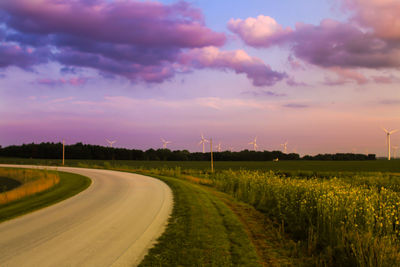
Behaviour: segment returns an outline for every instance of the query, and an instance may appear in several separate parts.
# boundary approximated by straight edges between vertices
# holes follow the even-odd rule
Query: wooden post
[[[212,147],[213,149],[212,143],[212,139],[210,139],[210,144],[211,158],[211,172],[213,173],[214,172],[213,161],[213,152]]]
[[[63,138],[63,142],[62,157],[62,164],[64,167],[65,159],[65,141]]]

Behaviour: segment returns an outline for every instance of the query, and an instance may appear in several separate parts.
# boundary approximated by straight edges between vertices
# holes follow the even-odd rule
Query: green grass
[[[241,223],[233,212],[217,197],[201,186],[185,181],[174,178],[159,176],[155,176],[168,184],[174,192],[174,209],[167,228],[156,244],[142,262],[140,266],[262,266],[256,252]]]
[[[232,169],[235,170],[241,169],[256,170],[293,171],[326,172],[400,172],[400,160],[376,160],[374,161],[281,161],[277,162],[253,161],[218,161],[214,164],[216,170]],[[185,169],[206,170],[210,169],[210,163],[206,161],[133,161],[123,160],[113,161],[91,160],[66,160],[66,166],[78,166],[83,165],[105,167],[112,166],[116,167],[127,166],[131,168],[143,167],[144,168],[173,168],[178,167]],[[30,164],[51,165],[60,165],[62,160],[56,159],[32,159],[10,158],[0,158],[0,163]]]
[[[63,172],[58,172],[60,177],[60,181],[58,184],[47,190],[18,200],[4,205],[0,205],[0,222],[34,211],[61,201],[74,195],[84,190],[91,184],[91,180],[88,178],[80,175]]]

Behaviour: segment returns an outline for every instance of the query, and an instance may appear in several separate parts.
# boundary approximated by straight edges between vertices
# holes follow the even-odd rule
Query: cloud
[[[291,33],[292,30],[289,28],[284,28],[280,25],[272,18],[268,16],[260,15],[256,18],[251,17],[244,20],[240,19],[231,19],[228,23],[228,28],[233,32],[237,34],[248,44],[252,46],[259,47],[257,46],[263,47],[275,44],[276,43],[287,35]]]
[[[263,63],[260,59],[249,56],[244,50],[228,51],[222,51],[215,47],[207,47],[205,48],[193,49],[186,53],[181,55],[180,60],[181,64],[185,66],[191,66],[197,68],[231,69],[238,73],[244,73],[248,78],[252,80],[254,86],[271,86],[287,77],[285,73],[278,72],[271,69],[271,67]]]
[[[3,68],[11,66],[16,66],[24,69],[28,69],[32,66],[48,62],[47,58],[50,54],[49,50],[45,48],[41,48],[35,49],[30,48],[22,47],[18,45],[5,43],[0,43],[0,68]]]
[[[400,2],[397,0],[341,0],[343,8],[352,12],[351,16],[351,20],[364,27],[373,29],[375,35],[383,39],[389,40],[400,41]]]
[[[225,41],[224,34],[214,32],[205,26],[201,10],[191,7],[187,2],[180,2],[170,5],[149,1],[129,1],[125,0],[109,2],[104,0],[92,1],[81,1],[77,0],[71,1],[45,0],[14,0],[12,1],[2,1],[0,6],[8,15],[6,21],[7,25],[21,32],[42,35],[55,34],[59,36],[77,36],[103,43],[130,44],[154,47],[154,46],[181,47],[200,47],[210,45],[222,45]]]
[[[76,100],[71,103],[75,105],[89,107],[95,107],[101,110],[106,110],[110,109],[115,110],[119,110],[125,113],[134,109],[140,110],[144,110],[150,107],[154,110],[173,110],[181,112],[183,110],[204,110],[208,109],[221,111],[222,110],[226,111],[231,110],[231,111],[246,110],[252,110],[256,109],[261,110],[269,109],[271,105],[267,103],[250,100],[230,98],[208,97],[196,98],[181,100],[171,100],[151,98],[149,99],[140,99],[123,96],[105,96],[103,100],[99,101],[88,101]]]
[[[288,62],[292,70],[304,70],[306,69],[304,65],[300,61],[293,57],[293,55],[289,55],[288,60]]]
[[[66,97],[62,98],[56,98],[49,101],[49,103],[53,104],[58,103],[68,102],[73,100],[76,98],[74,97]]]
[[[282,97],[287,96],[286,94],[282,93],[277,93],[272,91],[259,90],[255,91],[246,91],[241,94],[248,95],[250,95],[256,97]]]
[[[389,106],[399,106],[400,104],[400,99],[383,99],[385,100],[381,100],[380,99],[379,104]]]
[[[329,77],[324,77],[324,81],[322,83],[323,85],[332,86],[339,86],[349,83],[349,81],[343,79],[337,78],[339,79],[333,79]]]
[[[287,85],[292,87],[303,86],[307,86],[307,84],[303,82],[298,82],[292,77],[291,77],[287,79],[286,82]]]
[[[389,84],[396,83],[400,82],[400,80],[399,78],[392,75],[388,76],[383,76],[383,75],[381,76],[373,76],[372,78],[375,83],[384,84]]]
[[[81,77],[71,77],[73,78],[66,79],[62,78],[58,79],[46,78],[37,79],[37,83],[42,85],[51,86],[51,87],[56,86],[66,85],[67,84],[73,86],[80,86],[84,85],[87,81],[87,78]]]
[[[309,105],[296,103],[287,103],[289,104],[284,104],[283,107],[297,109],[304,109],[309,107]]]
[[[60,73],[65,74],[75,74],[79,71],[76,68],[72,67],[65,66],[60,68]]]
[[[340,85],[348,83],[354,81],[358,84],[361,85],[365,84],[369,81],[368,80],[364,75],[354,70],[341,68],[339,67],[332,67],[328,69],[328,70],[336,74],[339,77],[335,80],[331,80],[330,78],[326,77],[325,78],[325,85]]]
[[[166,4],[154,1],[122,0],[118,1],[98,0],[74,0],[70,1],[58,0],[13,0],[15,1],[0,1],[0,10],[6,30],[0,30],[0,38],[6,40],[0,46],[0,68],[12,65],[25,68],[42,63],[55,61],[63,65],[61,73],[77,73],[78,68],[89,68],[97,70],[104,77],[122,76],[134,82],[139,81],[158,83],[171,79],[177,73],[188,72],[197,68],[209,68],[223,70],[232,70],[236,73],[245,73],[255,86],[269,86],[285,78],[286,74],[274,71],[259,59],[248,56],[243,50],[231,51],[221,51],[218,49],[226,43],[226,35],[212,30],[206,26],[201,10],[184,1],[180,1],[174,4]],[[60,80],[52,81],[42,80],[42,84],[64,84]],[[18,43],[21,51],[12,51],[10,44]],[[28,53],[31,48],[35,53]],[[41,50],[41,54],[36,55]]]
[[[365,27],[360,27],[351,22],[341,22],[330,19],[323,19],[319,25],[297,23],[294,29],[286,28],[280,25],[272,18],[261,16],[244,20],[230,20],[227,27],[237,35],[247,44],[251,46],[268,48],[274,45],[288,47],[296,58],[308,63],[325,68],[337,67],[344,68],[369,68],[373,69],[384,68],[396,68],[400,67],[400,31],[398,1],[391,0],[383,1],[391,4],[382,5],[372,0],[342,0],[357,13],[352,17]],[[390,17],[383,18],[381,13],[376,12],[369,18],[364,12],[373,10],[374,5]],[[383,21],[389,21],[393,24],[389,28],[393,30],[384,31],[384,27],[379,26]],[[362,8],[362,4],[367,5],[368,9]],[[391,12],[389,7],[394,8]]]

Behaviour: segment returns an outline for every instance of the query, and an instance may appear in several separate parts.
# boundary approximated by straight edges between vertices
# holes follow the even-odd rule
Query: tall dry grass
[[[0,168],[0,176],[10,178],[18,181],[22,183],[22,185],[12,190],[3,192],[3,191],[0,187],[0,204],[6,204],[24,197],[38,193],[46,190],[59,183],[60,179],[57,173],[44,170],[18,169]]]

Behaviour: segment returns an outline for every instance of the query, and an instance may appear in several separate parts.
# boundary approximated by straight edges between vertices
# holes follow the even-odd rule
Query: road
[[[89,188],[73,197],[51,206],[0,224],[0,266],[42,266],[133,266],[138,265],[154,242],[164,230],[173,205],[172,192],[166,184],[156,179],[140,175],[114,171],[78,168],[58,167],[57,170],[80,174],[88,177],[93,181]],[[0,165],[0,166],[16,166],[14,165]],[[37,168],[37,166],[23,166]]]

